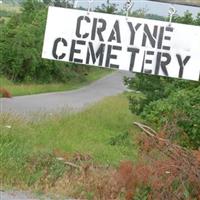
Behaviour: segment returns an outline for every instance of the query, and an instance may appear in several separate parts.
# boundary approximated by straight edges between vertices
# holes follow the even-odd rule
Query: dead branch
[[[73,163],[66,161],[64,163],[69,166],[76,168],[81,169],[82,167]]]
[[[180,149],[182,149],[184,148],[178,145],[174,144],[173,144],[169,141],[171,140],[164,139],[160,137],[157,136],[158,134],[156,131],[146,125],[143,124],[138,122],[134,122],[133,124],[137,126],[145,132],[143,133],[145,133],[149,136],[159,141],[161,141],[165,143],[167,145],[171,145]]]

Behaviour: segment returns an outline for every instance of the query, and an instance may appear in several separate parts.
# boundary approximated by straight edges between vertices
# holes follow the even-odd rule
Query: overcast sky
[[[134,5],[132,9],[135,10],[142,8],[144,8],[148,9],[149,14],[150,13],[166,16],[168,15],[168,10],[170,6],[170,4],[162,3],[151,2],[147,0],[134,0]],[[196,7],[186,6],[179,5],[175,5],[173,6],[177,9],[177,13],[180,15],[181,15],[187,10],[189,10],[191,12],[196,16],[197,13],[200,12],[200,8]],[[121,9],[126,1],[127,0],[110,0],[110,3],[114,3],[118,4]],[[97,5],[101,5],[102,3],[106,3],[106,0],[93,0],[93,5],[92,3],[93,8],[97,6]],[[78,5],[85,7],[89,6],[88,5],[88,1],[86,0],[79,0],[78,3]]]

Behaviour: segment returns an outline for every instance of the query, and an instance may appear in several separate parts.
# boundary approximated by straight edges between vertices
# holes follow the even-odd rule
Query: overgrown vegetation
[[[68,115],[53,115],[48,119],[35,123],[28,122],[16,117],[1,115],[0,120],[1,131],[0,140],[0,178],[5,186],[6,184],[16,187],[26,189],[32,188],[36,191],[61,194],[75,198],[84,199],[122,199],[133,200],[158,199],[162,200],[189,199],[199,200],[200,164],[200,155],[198,149],[200,145],[200,88],[199,83],[145,75],[137,75],[136,79],[125,79],[126,84],[135,91],[129,95],[130,109],[140,117],[132,115],[128,109],[128,102],[124,96],[108,98],[102,102],[82,112]],[[49,83],[53,81],[69,82],[69,80],[84,81],[90,68],[40,59],[46,12],[46,8],[44,4],[29,1],[24,4],[22,14],[12,17],[9,22],[4,24],[0,37],[1,72],[13,81],[30,83],[34,80],[38,83]],[[142,116],[147,123],[158,129],[158,134],[145,126],[142,132],[148,135],[138,134],[139,130],[131,126],[133,121],[140,121]],[[184,17],[175,16],[175,22],[200,25],[200,13],[195,20],[188,11]],[[109,4],[96,8],[96,11],[102,12],[117,13],[116,4]],[[164,20],[158,16],[148,15],[142,9],[140,12],[130,13],[134,16]],[[10,88],[23,94],[19,85],[14,85],[6,79],[2,79]],[[55,1],[60,6],[65,6],[62,1]],[[46,5],[51,1],[46,0]],[[197,150],[187,150],[192,148]],[[63,84],[58,87],[62,88]]]
[[[36,82],[43,83],[62,82],[66,83],[72,80],[75,81],[83,81],[87,80],[85,74],[88,74],[91,70],[91,68],[86,66],[80,66],[75,64],[53,61],[46,60],[41,58],[42,49],[44,33],[46,21],[47,12],[47,8],[46,4],[33,0],[28,0],[23,4],[21,13],[16,14],[11,17],[9,21],[1,26],[0,37],[0,73],[7,77],[10,80],[20,82]]]
[[[62,63],[51,62],[41,59],[42,44],[45,26],[46,20],[47,11],[43,4],[38,3],[31,1],[24,3],[24,5],[22,14],[17,15],[11,18],[8,23],[7,22],[1,31],[0,41],[1,67],[1,72],[5,75],[10,79],[16,81],[39,80],[45,81],[47,82],[55,79],[59,80],[59,76],[54,77],[55,73],[54,72],[58,71],[56,75],[62,74],[61,68],[65,69]],[[69,70],[66,68],[66,72]],[[61,67],[58,66],[61,65]]]
[[[109,2],[111,1],[107,0],[107,3],[105,4],[101,4],[103,5],[99,6],[96,8],[95,9],[96,12],[107,13],[114,14],[118,13],[118,9],[116,4],[115,3],[111,3]]]
[[[159,129],[163,129],[166,133],[170,139],[175,140],[184,146],[196,149],[200,148],[200,136],[199,132],[200,128],[200,87],[198,82],[190,81],[176,80],[169,78],[159,77],[147,75],[141,75],[137,74],[136,78],[132,79],[126,79],[125,81],[128,87],[136,91],[129,95],[130,107],[131,111],[141,116],[150,124],[152,124]],[[198,18],[193,18],[191,13],[188,12],[187,11],[183,17],[176,16],[175,21],[179,23],[191,24],[200,26],[200,12],[197,17]]]
[[[91,67],[88,74],[87,72],[81,79],[75,78],[66,83],[58,82],[54,81],[50,83],[36,82],[30,81],[19,83],[20,82],[14,83],[4,77],[0,77],[0,84],[2,88],[6,88],[12,95],[13,96],[29,95],[34,94],[50,92],[64,91],[76,89],[84,86],[85,85],[90,83],[112,72],[112,70],[108,69],[99,68],[95,67]],[[0,96],[2,95],[1,93]]]
[[[163,132],[157,133],[151,128],[139,123],[133,123],[142,129],[141,135],[139,135],[138,140],[140,147],[140,151],[138,163],[134,164],[130,162],[122,162],[118,170],[118,177],[117,181],[118,185],[122,184],[125,188],[126,200],[137,199],[147,199],[151,200],[158,199],[163,200],[168,199],[172,200],[181,199],[193,199],[198,200],[200,196],[200,187],[199,183],[200,179],[200,151],[190,151],[177,145],[173,143],[169,140],[165,138],[166,136]]]
[[[131,128],[132,120],[138,120],[128,109],[128,102],[125,96],[117,96],[108,98],[101,102],[82,112],[68,115],[65,114],[52,116],[48,119],[33,123],[24,121],[24,120],[16,117],[14,118],[1,113],[0,122],[1,129],[0,148],[0,158],[1,162],[0,169],[0,178],[3,184],[8,184],[14,186],[18,186],[23,188],[23,186],[35,188],[45,191],[54,186],[69,168],[69,166],[60,161],[61,157],[68,161],[77,165],[82,164],[86,165],[89,162],[99,166],[117,166],[121,160],[136,160],[137,156],[137,145],[133,142],[138,130]],[[84,188],[77,194],[80,195],[84,192]]]
[[[0,29],[2,28],[3,24],[7,23],[8,20],[9,22],[10,17],[20,12],[20,7],[18,6],[13,6],[15,5],[11,6],[10,5],[3,3],[1,3],[0,6]]]
[[[179,80],[167,79],[169,78],[156,77],[148,75],[137,75],[136,79],[127,80],[127,84],[129,84],[129,87],[137,91],[129,95],[130,108],[132,112],[137,114],[141,116],[150,124],[154,124],[154,126],[165,131],[172,140],[176,140],[184,146],[193,148],[198,149],[200,146],[200,137],[199,133],[200,127],[200,87],[198,82],[192,82]]]
[[[34,81],[46,83],[55,82],[68,82],[76,79],[81,80],[85,78],[84,74],[89,72],[91,70],[86,66],[79,66],[74,64],[55,61],[46,60],[41,58],[42,49],[47,13],[47,6],[54,1],[48,0],[43,3],[33,0],[27,0],[22,4],[22,8],[20,14],[19,12],[15,14],[13,13],[9,21],[1,24],[0,39],[0,73],[10,80],[20,82],[36,82]],[[116,4],[113,4],[108,1],[107,4],[102,4],[102,6],[95,9],[95,11],[101,12],[112,13],[120,13],[118,9]],[[66,1],[58,1],[60,0],[54,2],[55,6],[67,7],[71,7],[74,5],[69,2],[66,5]],[[130,15],[135,16],[141,16],[149,17],[144,13],[146,12],[138,11],[130,14]],[[152,16],[153,19],[157,16]]]
[[[154,131],[139,123],[134,123],[144,130],[140,135],[139,130],[132,126],[132,121],[140,121],[137,117],[128,112],[128,103],[124,95],[107,99],[83,112],[68,116],[56,116],[51,119],[36,124],[32,123],[19,123],[21,119],[14,119],[7,116],[1,116],[1,126],[2,130],[0,144],[2,165],[1,163],[0,175],[3,183],[23,189],[31,188],[35,191],[50,194],[56,194],[55,199],[63,197],[61,196],[83,199],[112,199],[141,200],[148,199],[152,200],[157,199],[169,199],[173,200],[177,199],[199,199],[200,161],[200,156],[199,151],[189,151],[173,143],[164,137],[167,136],[162,132],[156,134]],[[11,127],[8,129],[8,122]]]

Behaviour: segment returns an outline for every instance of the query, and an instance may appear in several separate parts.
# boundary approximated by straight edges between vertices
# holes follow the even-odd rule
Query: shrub
[[[129,102],[129,107],[132,112],[136,114],[140,114],[145,106],[145,104],[146,104],[148,100],[146,96],[142,93],[141,92],[139,93],[134,92],[128,95],[129,100],[130,104]]]
[[[175,79],[165,77],[155,76],[144,74],[136,74],[135,78],[125,78],[124,82],[129,88],[135,90],[138,95],[134,93],[134,95],[131,94],[129,97],[131,110],[137,109],[135,110],[139,111],[135,113],[140,114],[143,110],[144,106],[141,106],[141,109],[137,110],[138,109],[133,107],[136,106],[137,102],[143,105],[146,105],[153,101],[166,98],[172,93],[186,88],[191,89],[199,85],[198,84],[198,83],[194,81],[190,81]],[[143,103],[142,104],[138,98],[140,98]],[[138,93],[137,91],[141,92],[142,94]]]
[[[198,148],[200,145],[199,127],[200,121],[200,110],[199,106],[200,98],[199,84],[198,82],[175,79],[157,76],[153,76],[144,74],[137,74],[135,78],[126,78],[125,83],[130,89],[141,92],[139,93],[134,92],[129,95],[129,107],[132,112],[142,116],[148,123],[153,123],[155,127],[162,129],[170,129],[170,139],[178,139],[182,145],[194,148]],[[200,25],[200,12],[195,19],[190,12],[186,12],[184,16],[175,16],[174,21],[178,23],[190,24],[195,25]]]
[[[4,74],[8,78],[15,81],[22,81],[57,82],[65,82],[75,78],[75,79],[84,80],[84,74],[88,71],[88,67],[78,67],[77,65],[73,64],[55,61],[46,60],[41,58],[43,41],[45,29],[46,20],[47,12],[47,8],[45,4],[34,0],[29,0],[24,3],[22,8],[22,12],[11,17],[9,21],[1,26],[0,37],[0,72]]]
[[[135,79],[126,80],[126,82],[132,89],[141,91],[141,93],[135,92],[130,93],[129,98],[129,104],[130,110],[134,113],[141,115],[148,123],[152,123],[156,127],[162,129],[166,129],[166,126],[176,137],[177,138],[172,137],[171,138],[172,134],[170,135],[171,139],[178,139],[181,144],[185,146],[196,148],[200,147],[200,137],[199,133],[200,127],[200,109],[199,105],[200,99],[200,87],[198,82],[179,80],[170,79],[161,77],[157,77],[146,75],[137,75]],[[179,137],[177,137],[178,133]]]
[[[181,133],[186,133],[189,139],[190,145],[196,148],[200,147],[200,136],[199,132],[200,128],[200,86],[193,89],[184,89],[172,94],[166,99],[155,101],[146,106],[143,112],[142,111],[142,116],[148,121],[153,123],[159,126],[159,127],[163,127],[168,124],[175,124],[177,128],[180,128],[175,131]],[[173,127],[167,127],[171,129]],[[184,144],[184,141],[181,142]]]
[[[135,78],[125,78],[125,84],[131,89],[132,89],[136,91],[129,95],[130,110],[134,112],[134,113],[139,114],[143,111],[144,107],[151,102],[160,99],[165,98],[169,95],[170,91],[166,85],[167,84],[169,85],[172,80],[168,78],[158,77],[160,76],[154,76],[143,74],[137,74]]]

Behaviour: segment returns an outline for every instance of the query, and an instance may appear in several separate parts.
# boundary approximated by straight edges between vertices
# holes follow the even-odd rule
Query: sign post
[[[157,21],[130,17],[92,12],[83,11],[71,9],[53,7],[49,7],[42,57],[49,59],[97,66],[150,74],[198,81],[200,76],[200,27],[196,26]]]

